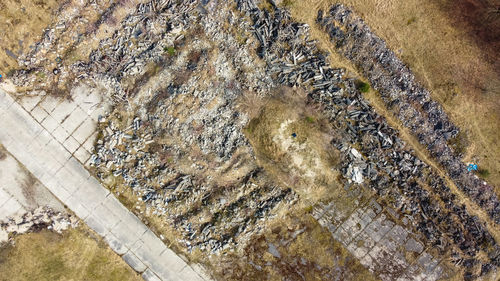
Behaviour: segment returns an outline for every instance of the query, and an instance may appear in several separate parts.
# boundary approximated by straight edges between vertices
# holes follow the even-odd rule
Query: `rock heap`
[[[60,233],[64,230],[78,226],[78,219],[74,216],[59,212],[54,211],[48,207],[41,206],[24,214],[10,218],[4,222],[0,222],[0,243],[8,240],[8,234],[21,234],[38,231],[45,228]]]
[[[317,21],[329,35],[332,42],[336,47],[338,51],[355,64],[369,80],[372,85],[380,94],[386,105],[417,138],[420,143],[425,146],[433,157],[443,166],[457,186],[487,212],[496,223],[500,223],[500,202],[492,187],[469,171],[466,166],[448,145],[447,141],[457,136],[458,128],[451,122],[439,103],[431,100],[429,92],[418,83],[410,70],[386,45],[384,41],[373,33],[363,20],[356,16],[345,6],[338,4],[333,6],[327,14],[322,11],[318,13]]]
[[[425,244],[437,247],[443,255],[452,255],[455,260],[472,259],[471,267],[480,265],[481,269],[480,274],[486,274],[493,268],[500,266],[500,248],[482,222],[476,217],[470,215],[437,172],[422,161],[415,154],[398,136],[398,132],[389,126],[385,119],[377,114],[356,88],[355,81],[344,77],[343,70],[329,68],[324,54],[320,53],[307,37],[308,26],[291,21],[289,12],[276,7],[271,11],[257,9],[251,0],[237,2],[240,9],[250,15],[254,24],[253,29],[259,43],[258,54],[268,63],[268,71],[275,76],[277,82],[290,86],[299,86],[309,89],[312,102],[319,103],[330,120],[333,127],[342,132],[340,137],[333,138],[332,144],[342,152],[342,169],[349,185],[353,182],[358,184],[362,183],[374,190],[381,196],[387,205],[410,219],[415,230],[424,236]],[[429,100],[428,96],[422,88],[419,95],[415,93],[430,111],[418,121],[411,119],[412,128],[428,127],[436,137],[434,144],[443,144],[447,139],[455,136],[457,131],[436,103]],[[354,34],[350,36],[334,26],[331,18],[323,17],[321,12],[317,19],[322,25],[329,26],[327,30],[331,36],[345,36],[344,41],[338,41],[338,48],[346,45],[345,41],[351,40],[357,33],[366,31],[367,27],[360,28],[359,21],[348,26]],[[499,214],[496,203],[482,204],[496,200],[494,196],[481,203],[495,220]],[[396,104],[403,109],[412,108],[409,99],[403,99],[399,94],[400,100]],[[339,20],[346,26],[347,12],[343,14],[338,11],[338,5],[331,10],[332,15],[344,15]],[[350,43],[352,55],[364,52],[357,49],[370,44],[358,44]],[[359,57],[366,65],[367,69],[379,67],[368,63],[376,60]],[[487,255],[488,259],[481,259],[477,254],[483,250]],[[481,183],[476,190],[492,189]],[[377,52],[371,50],[372,55],[382,58]],[[383,59],[386,63],[396,61],[393,59]],[[396,81],[404,84],[403,78],[399,77]],[[408,77],[412,77],[409,71],[403,72]],[[409,91],[413,86],[407,85],[405,89]],[[406,126],[410,121],[403,119]],[[434,151],[433,146],[429,146],[430,151]],[[437,123],[430,127],[429,122]],[[462,174],[467,173],[464,166]],[[474,178],[468,174],[467,179]],[[473,270],[466,266],[466,270]]]

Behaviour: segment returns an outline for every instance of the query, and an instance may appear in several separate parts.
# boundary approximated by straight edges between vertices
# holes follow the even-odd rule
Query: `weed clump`
[[[289,7],[293,5],[294,1],[295,0],[283,0],[281,4],[283,7]]]
[[[485,178],[489,176],[490,174],[489,170],[487,169],[480,169],[476,172],[483,178]]]
[[[306,116],[305,119],[307,123],[315,123],[315,118],[311,116]]]
[[[176,54],[176,50],[175,47],[171,46],[167,47],[165,47],[164,50],[169,56],[174,56]]]
[[[461,157],[465,153],[468,146],[469,145],[467,135],[462,131],[460,131],[455,137],[448,140],[448,144],[453,150],[456,156]]]
[[[367,93],[370,89],[370,85],[369,84],[362,81],[357,81],[356,83],[356,87],[359,91],[363,93]]]

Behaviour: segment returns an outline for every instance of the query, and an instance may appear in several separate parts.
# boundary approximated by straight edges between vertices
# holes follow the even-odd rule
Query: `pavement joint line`
[[[146,240],[155,245],[160,244],[164,246],[161,254],[169,249],[141,220],[119,202],[114,195],[110,197],[111,192],[107,189],[93,176],[89,173],[85,166],[81,165],[77,159],[50,133],[22,106],[8,94],[0,90],[0,114],[11,121],[0,130],[0,138],[6,149],[21,163],[27,167],[38,168],[35,176],[53,194],[72,210],[79,213],[83,222],[89,222],[96,228],[92,228],[115,250],[118,247],[134,254],[146,267],[149,272],[161,280],[169,280],[173,277],[178,277],[177,272],[170,268],[162,267],[163,262],[168,262],[150,251],[146,251],[150,246],[140,239],[146,234],[150,237]],[[115,210],[108,209],[116,216],[117,223],[110,223],[114,220],[102,220],[93,209],[89,210],[88,206],[94,199],[99,201],[96,207],[101,206],[108,208],[104,203],[108,196],[112,200],[116,200],[120,207]],[[183,259],[172,252],[174,260],[169,261],[172,265],[181,262],[182,270],[191,268]],[[43,145],[44,140],[37,142],[41,149],[29,145],[30,141],[36,141],[42,134],[49,141]],[[39,172],[47,166],[46,161],[54,162],[51,166],[56,171],[52,174]],[[71,182],[65,181],[59,173],[63,168],[68,170],[64,173],[73,178]],[[194,271],[198,278],[180,278],[174,279],[189,281],[206,280]],[[85,184],[86,188],[76,187],[72,193],[66,189],[72,184]],[[93,196],[87,199],[85,195],[87,190],[94,190]],[[66,152],[56,160],[57,153]],[[137,247],[134,252],[127,244]],[[40,108],[41,100],[33,109]],[[133,224],[132,229],[123,219]],[[51,142],[51,150],[46,149]],[[127,230],[131,233],[119,233]],[[39,158],[41,154],[44,162]],[[57,196],[54,192],[57,187]],[[124,238],[132,240],[127,242]],[[75,196],[79,190],[79,196]],[[113,241],[117,243],[111,246]],[[66,158],[68,152],[70,156]],[[31,146],[31,152],[28,151]]]

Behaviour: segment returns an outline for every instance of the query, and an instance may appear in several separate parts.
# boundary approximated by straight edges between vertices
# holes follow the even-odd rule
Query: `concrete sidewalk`
[[[142,273],[143,278],[147,280],[184,280],[188,281],[205,280],[210,280],[199,266],[190,266],[172,251],[132,213],[126,208],[84,168],[80,161],[75,158],[76,148],[67,144],[71,134],[64,139],[60,139],[57,128],[50,131],[43,124],[43,120],[34,120],[38,117],[33,115],[38,107],[32,108],[30,113],[13,99],[10,95],[0,90],[0,143],[61,201],[66,205],[91,228],[104,238],[111,248],[118,254],[136,271]],[[67,116],[58,123],[64,127],[65,122],[73,115],[69,112]]]

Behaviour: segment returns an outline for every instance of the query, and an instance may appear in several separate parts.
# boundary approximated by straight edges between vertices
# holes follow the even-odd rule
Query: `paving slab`
[[[147,268],[147,266],[136,256],[132,252],[128,251],[130,252],[125,253],[122,258],[123,258],[125,262],[137,272],[141,273],[145,271]]]
[[[144,271],[143,277],[147,280],[187,280],[191,281],[208,280],[195,273],[191,267],[172,251],[132,213],[128,210],[82,166],[80,162],[70,154],[62,144],[61,137],[57,132],[65,129],[58,125],[52,135],[43,127],[17,103],[13,102],[11,97],[0,90],[0,104],[3,110],[2,117],[5,122],[0,124],[0,138],[6,149],[27,168],[35,171],[34,175],[58,198],[86,222],[88,226],[104,238],[116,253],[127,255],[124,259],[135,269],[139,271]],[[76,106],[65,101],[56,106],[51,114],[55,120],[66,118],[65,113]],[[9,199],[0,206],[0,213],[18,211],[23,208],[17,201]],[[41,103],[44,107],[36,106],[32,112],[38,109],[45,112],[53,107],[56,101],[46,97]],[[93,140],[87,140],[90,150],[93,145]],[[43,171],[45,167],[50,167],[48,172]]]
[[[78,127],[72,135],[80,144],[83,144],[95,131],[97,125],[95,121],[89,117],[89,118],[85,119],[82,124]]]
[[[32,96],[24,96],[19,98],[19,102],[25,110],[29,112],[39,103],[42,98],[42,96],[40,95],[36,95]]]
[[[146,281],[161,281],[161,279],[154,273],[149,269],[148,269],[140,276]]]
[[[59,125],[55,119],[52,116],[48,115],[43,121],[41,124],[45,128],[47,132],[51,133],[55,131],[55,130]]]
[[[85,164],[89,159],[91,155],[84,147],[80,147],[74,152],[74,157],[79,161],[81,162],[79,163]]]
[[[105,235],[104,239],[106,242],[115,253],[121,256],[122,255],[124,255],[129,249],[123,245],[119,239],[113,234],[110,232],[109,232]]]
[[[32,116],[39,122],[42,122],[48,115],[48,114],[43,108],[39,107],[35,107],[31,112]]]
[[[88,116],[85,112],[78,107],[76,107],[69,115],[61,124],[61,125],[66,131],[70,133],[70,134],[74,132],[75,129],[79,127],[82,123]]]

